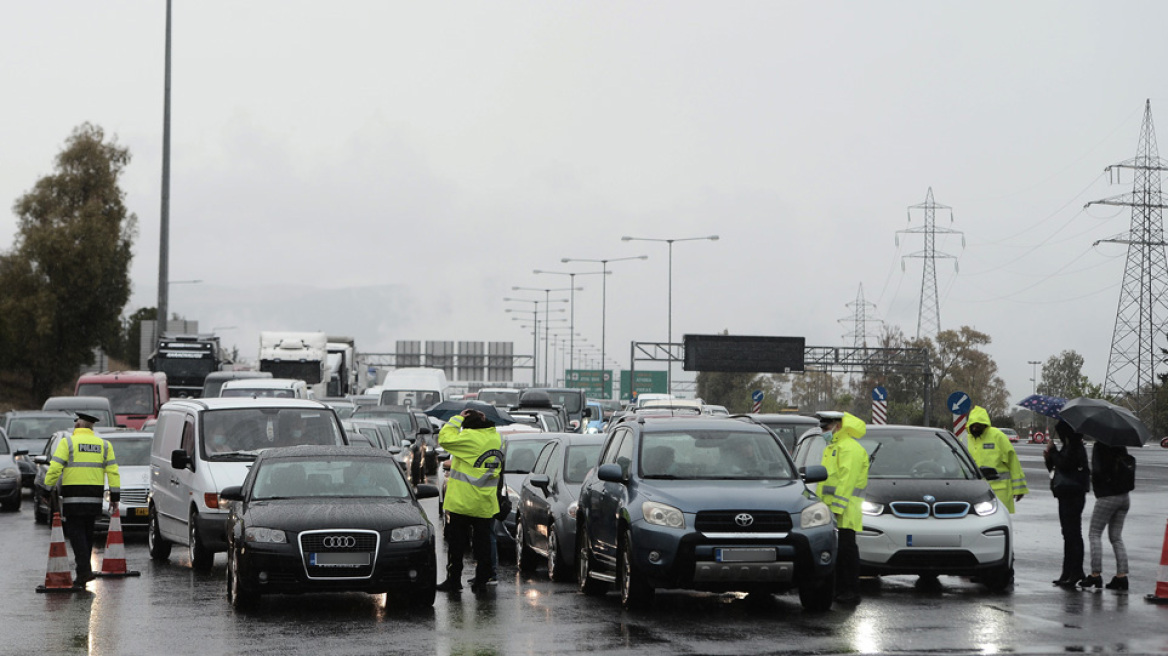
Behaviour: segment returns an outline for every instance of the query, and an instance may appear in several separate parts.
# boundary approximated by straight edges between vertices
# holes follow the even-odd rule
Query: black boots
[[[1077,584],[1081,588],[1101,588],[1103,584],[1101,576],[1097,575],[1087,575]]]
[[[1128,576],[1121,577],[1115,576],[1105,587],[1108,589],[1126,591],[1129,589]]]

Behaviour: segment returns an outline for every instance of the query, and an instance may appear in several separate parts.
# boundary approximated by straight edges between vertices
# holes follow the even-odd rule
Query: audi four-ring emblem
[[[753,516],[747,513],[740,513],[735,516],[735,523],[742,527],[747,527],[753,524],[754,520]]]
[[[356,546],[356,538],[352,536],[328,536],[322,539],[322,545],[326,548],[352,548]]]

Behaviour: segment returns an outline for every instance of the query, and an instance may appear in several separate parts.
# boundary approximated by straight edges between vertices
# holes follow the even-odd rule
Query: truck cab
[[[156,419],[161,406],[169,400],[168,380],[166,374],[161,372],[135,371],[87,373],[79,377],[75,389],[75,396],[95,396],[108,398],[117,425],[140,430],[148,420]]]

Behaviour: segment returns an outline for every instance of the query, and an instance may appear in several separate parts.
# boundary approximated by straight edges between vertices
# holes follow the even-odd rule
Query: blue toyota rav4
[[[600,460],[582,484],[577,515],[577,581],[584,594],[604,595],[615,582],[625,608],[647,606],[658,587],[722,592],[739,591],[763,595],[797,589],[805,610],[827,611],[832,605],[837,544],[831,510],[804,485],[827,478],[825,469],[817,465],[798,472],[785,448],[767,428],[743,420],[693,417],[638,417],[613,429],[602,447]]]

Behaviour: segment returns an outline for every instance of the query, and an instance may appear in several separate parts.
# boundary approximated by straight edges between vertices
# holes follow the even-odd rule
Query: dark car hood
[[[993,495],[986,480],[918,479],[869,479],[865,500],[875,503],[889,503],[895,501],[922,501],[925,495],[931,495],[938,501],[962,501],[974,503],[988,499]]]
[[[787,510],[791,512],[798,512],[811,503],[810,494],[801,480],[683,480],[649,479],[640,481],[638,490],[641,500],[652,500],[672,505],[687,513],[709,510],[729,509],[738,510]]]
[[[247,525],[297,531],[337,528],[362,528],[374,530],[388,530],[396,527],[429,523],[412,500],[376,499],[363,498],[359,499],[331,499],[324,502],[301,499],[293,499],[250,502],[246,510],[245,517]]]

